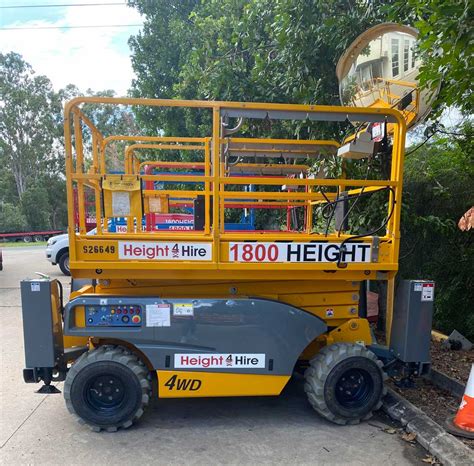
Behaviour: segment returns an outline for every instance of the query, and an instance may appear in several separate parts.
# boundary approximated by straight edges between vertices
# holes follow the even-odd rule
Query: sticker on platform
[[[146,305],[146,327],[170,327],[171,323],[170,318],[170,305],[166,304],[154,304],[150,305]]]
[[[236,243],[229,243],[229,262],[269,262],[280,263],[284,262],[291,263],[332,262],[357,263],[371,261],[371,244],[367,243],[346,243],[343,251],[340,250],[341,243],[275,243],[263,242],[253,243],[240,242]]]
[[[236,369],[245,368],[265,368],[265,354],[174,354],[174,368],[198,368],[227,369],[232,368]]]
[[[212,243],[168,242],[129,242],[121,241],[119,244],[119,259],[162,261],[172,261],[176,260],[187,261],[210,261],[212,258]]]
[[[424,302],[429,302],[434,300],[434,284],[432,283],[427,283],[422,285],[421,301]]]
[[[40,283],[31,283],[31,291],[34,292],[39,292],[40,290]]]
[[[123,217],[130,216],[131,207],[130,206],[130,192],[114,191],[112,193],[112,211],[114,217]]]
[[[326,317],[333,317],[334,315],[334,310],[332,309],[327,309],[326,312]]]
[[[173,305],[173,315],[176,316],[194,316],[194,307],[192,303],[176,303],[174,304]]]
[[[414,291],[417,292],[421,292],[422,290],[422,283],[415,283],[414,286]]]

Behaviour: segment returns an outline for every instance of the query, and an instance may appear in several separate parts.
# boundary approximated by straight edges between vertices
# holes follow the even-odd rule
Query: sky
[[[37,73],[45,75],[52,81],[54,88],[58,90],[69,84],[74,84],[83,92],[90,88],[95,91],[113,89],[120,95],[126,95],[134,75],[131,65],[129,47],[127,43],[130,36],[139,32],[144,20],[135,9],[128,7],[125,0],[0,0],[0,53],[7,53],[11,51],[21,54]],[[102,26],[104,25],[135,25],[124,27],[70,28],[72,26]],[[54,29],[31,29],[45,27]],[[28,29],[9,29],[7,28],[30,28]],[[42,5],[61,5],[47,7]]]

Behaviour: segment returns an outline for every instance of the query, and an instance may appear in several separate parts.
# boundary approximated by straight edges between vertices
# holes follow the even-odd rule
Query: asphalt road
[[[294,378],[279,397],[201,399],[187,400],[155,400],[137,425],[127,430],[114,433],[93,433],[77,423],[67,412],[62,395],[41,395],[34,392],[39,386],[22,382],[22,370],[24,366],[22,325],[19,286],[20,279],[35,276],[33,272],[41,272],[60,279],[66,286],[65,293],[69,293],[68,279],[44,258],[44,246],[7,249],[3,249],[4,271],[0,273],[0,310],[2,321],[0,328],[1,366],[0,408],[1,412],[0,435],[0,463],[5,464],[193,464],[292,464],[399,465],[420,464],[425,452],[420,447],[403,441],[399,434],[390,434],[383,431],[392,423],[381,413],[372,420],[357,426],[336,426],[321,419],[311,408],[305,398],[301,379]]]

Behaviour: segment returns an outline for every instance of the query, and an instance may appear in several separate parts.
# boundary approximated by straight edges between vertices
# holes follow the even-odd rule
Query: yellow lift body
[[[308,105],[86,97],[73,99],[65,107],[66,178],[68,199],[70,268],[74,283],[84,280],[82,287],[75,286],[63,311],[56,281],[36,281],[51,314],[51,355],[43,357],[31,349],[24,380],[32,382],[66,379],[64,391],[68,409],[94,430],[114,430],[132,425],[141,415],[152,394],[162,398],[279,395],[297,366],[305,368],[305,389],[316,412],[339,424],[355,423],[368,418],[380,406],[385,375],[380,358],[389,351],[378,349],[360,303],[360,284],[368,280],[392,280],[398,270],[403,163],[406,123],[398,110]],[[348,179],[347,163],[371,164],[372,157],[354,162],[337,158],[338,141],[237,137],[243,123],[254,120],[346,122],[389,125],[393,136],[388,177]],[[160,135],[102,135],[82,109],[83,104],[180,108],[209,114],[213,130],[205,137],[164,137]],[[374,195],[387,208],[381,227],[371,233],[351,233],[347,224],[354,202]],[[32,282],[22,282],[24,321],[28,322],[34,295]],[[192,216],[192,221],[180,228],[157,228],[159,221]],[[86,232],[87,198],[98,223],[95,235]],[[111,143],[121,149],[112,166],[108,153]],[[255,221],[247,228],[235,227],[238,216]],[[342,161],[335,177],[325,168],[336,160]],[[25,323],[25,341],[32,338],[34,324]],[[111,231],[110,225],[120,218],[123,222],[120,230]],[[389,287],[388,308],[394,303]],[[228,121],[238,122],[231,130]],[[278,216],[277,225],[270,215]]]

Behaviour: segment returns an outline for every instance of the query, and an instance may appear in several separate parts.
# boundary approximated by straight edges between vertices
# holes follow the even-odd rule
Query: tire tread
[[[359,356],[365,357],[375,362],[381,373],[383,382],[388,378],[383,369],[383,363],[377,358],[375,354],[362,345],[343,343],[335,343],[320,350],[318,354],[311,359],[309,367],[306,370],[304,375],[305,379],[304,389],[307,395],[310,404],[316,412],[326,419],[334,423],[342,425],[352,425],[357,424],[372,417],[374,411],[380,409],[383,403],[381,398],[372,411],[359,418],[348,419],[337,415],[330,411],[324,397],[324,388],[326,380],[334,367],[340,362],[347,358],[355,356]],[[382,399],[388,391],[384,385],[381,397]]]
[[[68,372],[65,382],[63,391],[67,409],[77,420],[80,423],[88,426],[92,431],[97,432],[104,430],[108,432],[114,432],[120,429],[126,429],[133,425],[143,414],[145,407],[149,404],[152,388],[150,380],[151,378],[148,370],[144,363],[133,353],[120,346],[110,345],[105,345],[94,349],[90,350],[79,357]],[[75,411],[71,398],[71,389],[74,379],[81,370],[90,365],[100,361],[113,361],[125,366],[135,374],[139,381],[142,391],[141,404],[139,408],[127,419],[118,424],[104,427],[89,422],[81,418]]]

